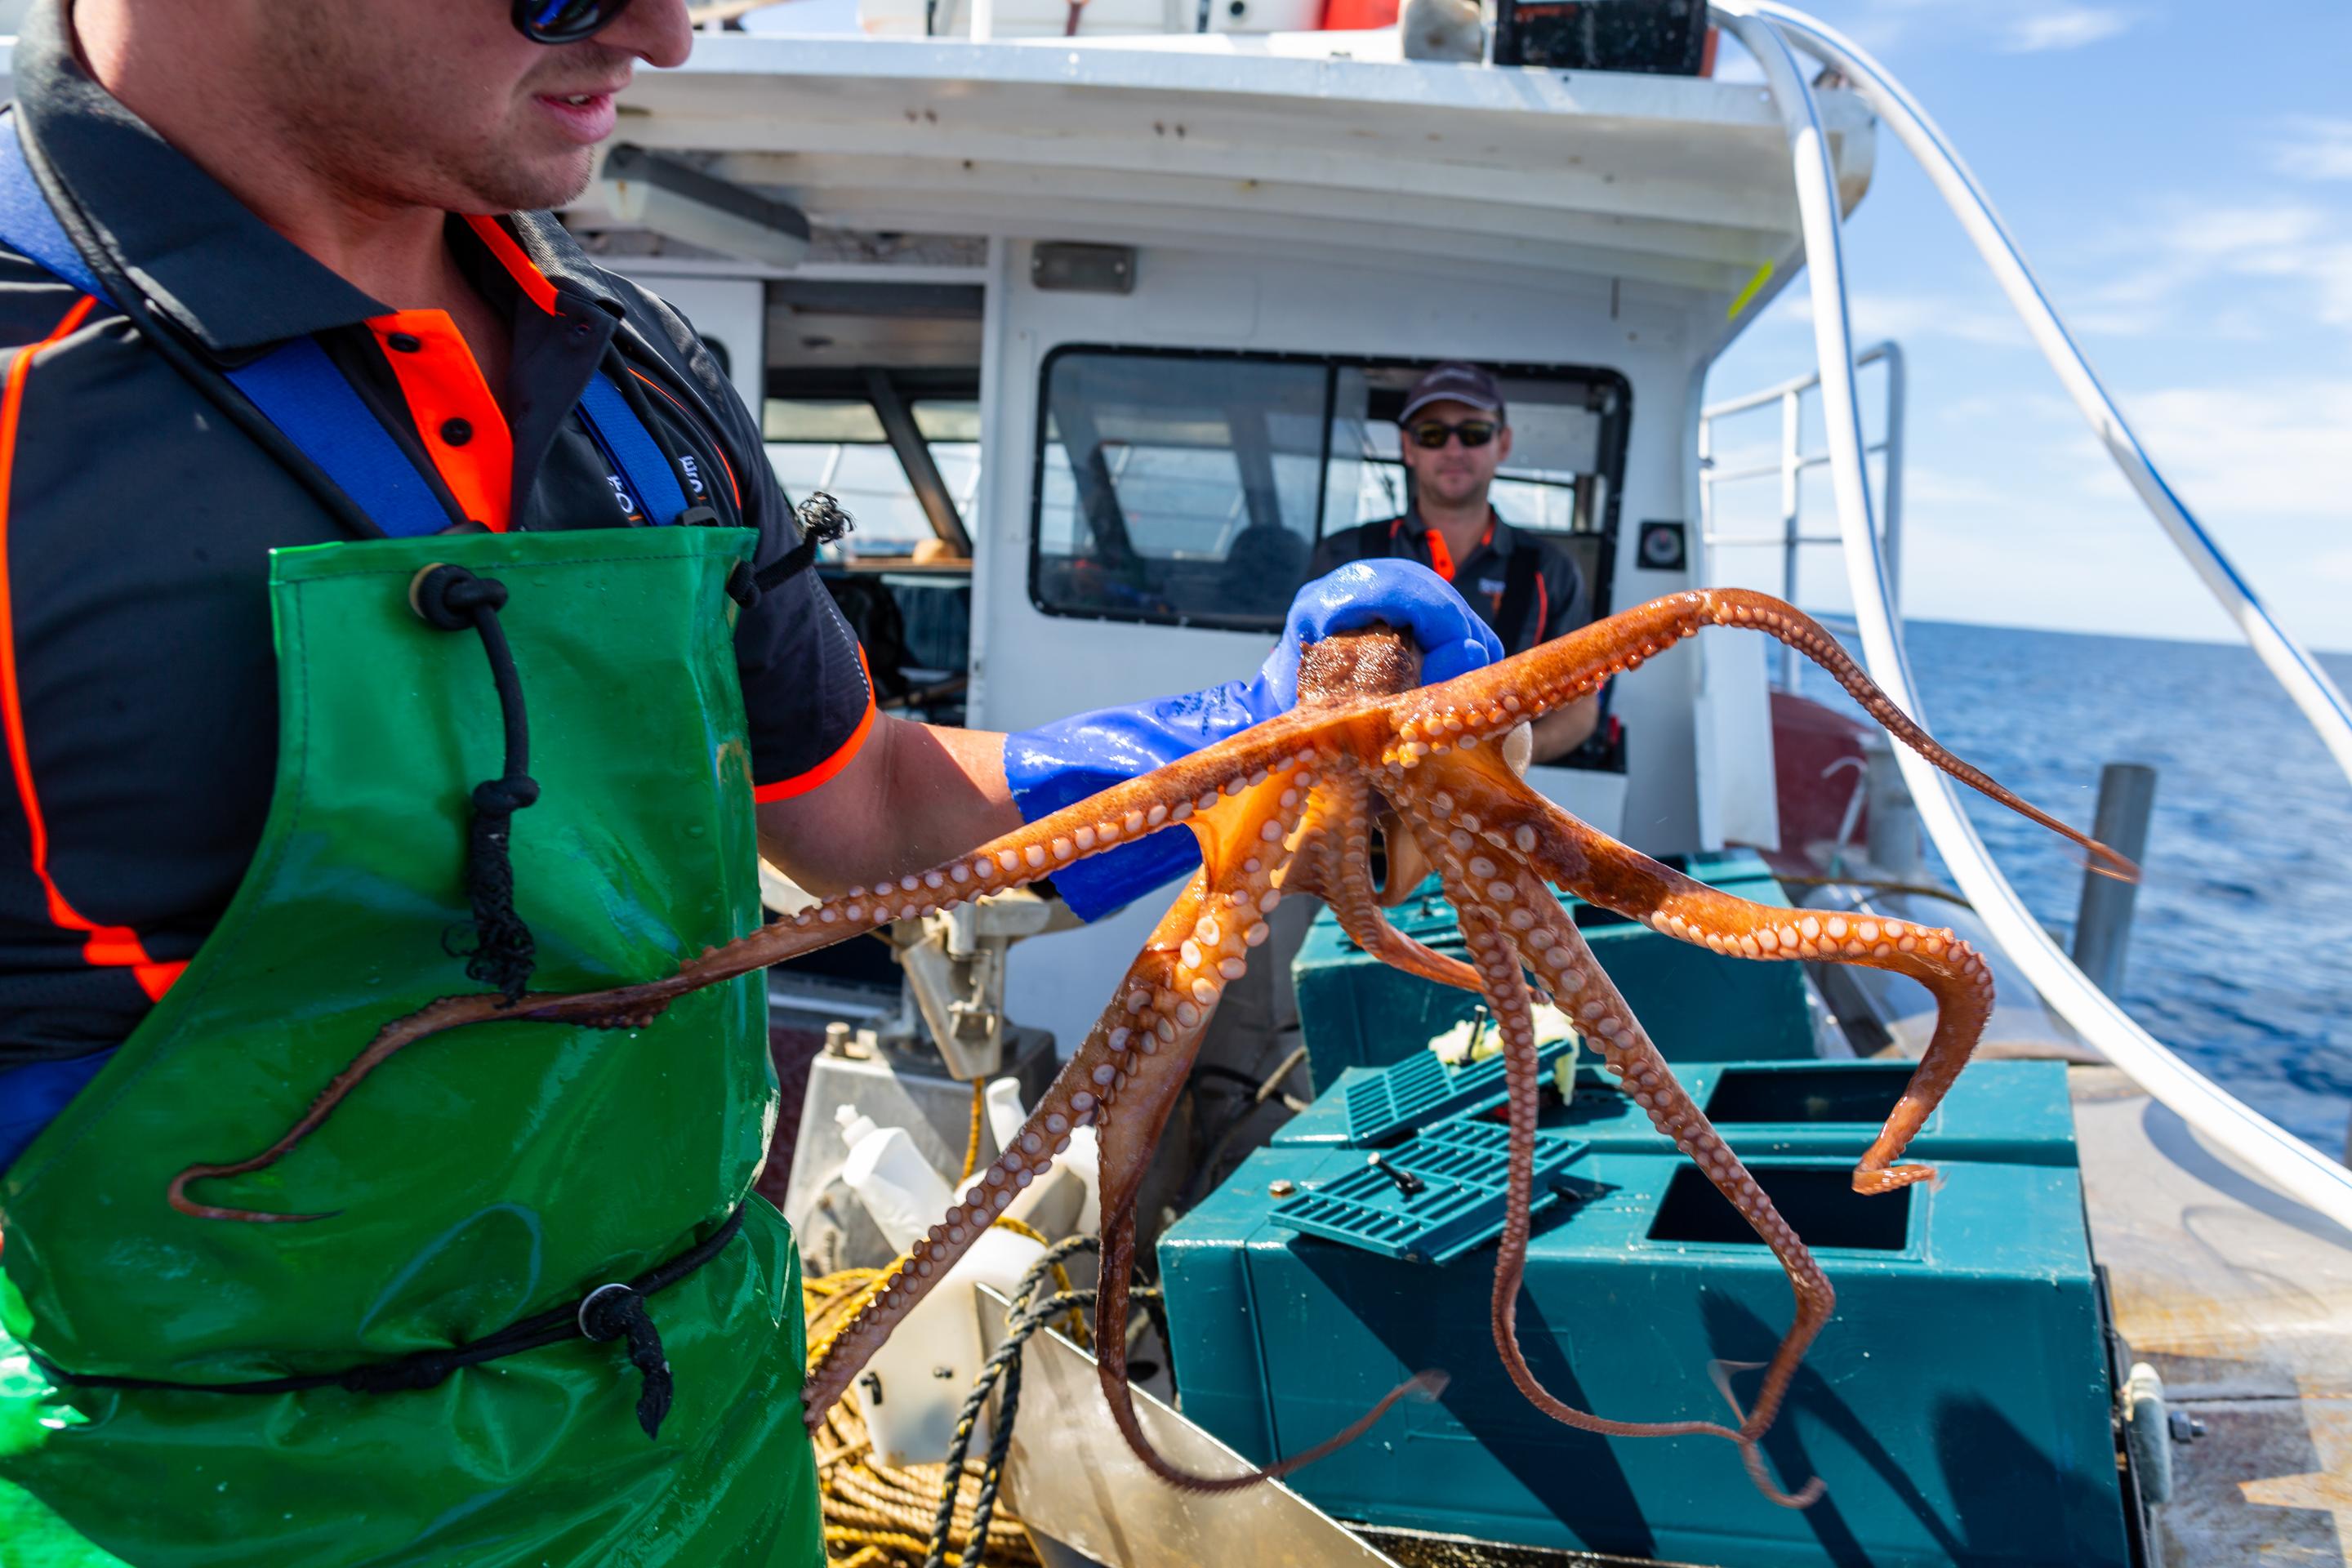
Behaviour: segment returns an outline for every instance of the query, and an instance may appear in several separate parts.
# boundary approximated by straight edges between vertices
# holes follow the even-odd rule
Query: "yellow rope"
[[[982,1136],[986,1083],[985,1079],[978,1079],[973,1081],[967,1144],[959,1183],[969,1181],[977,1168]]]
[[[829,1568],[919,1568],[927,1553],[929,1534],[947,1480],[944,1464],[898,1468],[878,1464],[856,1400],[837,1399],[814,1437]],[[803,1281],[812,1367],[820,1360],[864,1304],[902,1262],[902,1258],[885,1269],[853,1268]],[[994,1568],[1033,1568],[1039,1561],[1017,1518],[1001,1501],[990,1523],[986,1561]],[[959,1566],[970,1546],[975,1488],[983,1468],[976,1458],[964,1466],[968,1485],[960,1489],[945,1562]],[[1020,1221],[1001,1217],[994,1223],[1042,1244],[1045,1238]],[[1068,1289],[1066,1276],[1056,1267],[1057,1280]]]

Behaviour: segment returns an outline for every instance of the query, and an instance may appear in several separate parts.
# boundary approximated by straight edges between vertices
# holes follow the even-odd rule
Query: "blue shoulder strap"
[[[630,485],[644,516],[653,523],[675,523],[688,506],[687,497],[667,458],[617,385],[601,370],[582,392],[579,412]]]
[[[4,1172],[62,1110],[95,1077],[115,1052],[110,1049],[68,1059],[37,1061],[0,1072],[0,1172]]]
[[[228,379],[390,537],[415,537],[440,532],[453,525],[449,514],[415,465],[314,340],[293,338],[251,363],[226,373]]]
[[[31,172],[20,143],[15,113],[0,115],[0,238],[59,279],[106,303],[111,303],[79,252],[62,228]]]
[[[413,537],[440,532],[452,524],[447,511],[417,468],[314,340],[294,338],[248,364],[226,372],[227,379],[389,537]],[[0,116],[0,239],[79,290],[111,304],[91,269],[63,229],[28,166],[13,113]],[[676,521],[688,504],[670,464],[617,386],[600,370],[583,393],[579,408],[593,437],[610,453],[649,521],[665,523]]]

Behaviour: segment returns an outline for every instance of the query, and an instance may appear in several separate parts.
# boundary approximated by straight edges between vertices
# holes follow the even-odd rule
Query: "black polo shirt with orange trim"
[[[258,843],[275,776],[277,716],[267,552],[368,535],[373,528],[271,429],[254,432],[123,316],[0,247],[0,731],[14,783],[0,785],[0,1068],[117,1045],[177,974],[224,910]],[[14,55],[16,126],[29,159],[71,198],[60,217],[112,299],[136,300],[194,363],[233,367],[296,335],[314,335],[439,497],[454,527],[535,530],[646,525],[574,408],[598,367],[610,371],[676,468],[688,500],[761,532],[761,564],[798,542],[793,514],[766,461],[757,425],[688,324],[653,295],[595,267],[548,215],[448,221],[451,253],[511,326],[506,397],[496,398],[444,312],[388,310],[286,241],[97,85],[79,66],[53,0],[27,16]],[[784,798],[832,777],[870,732],[874,709],[858,647],[814,574],[802,573],[743,612],[736,641],[760,799]]]
[[[1580,570],[1565,551],[1540,533],[1511,527],[1490,510],[1488,527],[1476,546],[1459,561],[1454,560],[1442,535],[1423,525],[1416,513],[1366,523],[1323,539],[1314,553],[1308,575],[1317,577],[1351,561],[1399,556],[1430,566],[1451,584],[1503,642],[1507,655],[1516,654],[1586,625],[1591,618],[1591,598]],[[1500,626],[1508,561],[1514,551],[1529,548],[1538,551],[1535,588],[1527,610],[1515,626]]]

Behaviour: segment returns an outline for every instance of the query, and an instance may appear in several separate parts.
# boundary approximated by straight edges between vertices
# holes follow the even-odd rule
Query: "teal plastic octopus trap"
[[[1577,899],[1563,899],[1565,906],[1607,972],[1665,1056],[1674,1060],[1811,1058],[1816,1037],[1798,964],[1727,958]],[[1443,987],[1393,969],[1359,950],[1327,910],[1318,914],[1293,967],[1298,1010],[1316,1092],[1322,1093],[1349,1068],[1389,1066],[1424,1052],[1429,1039],[1470,1016],[1481,1004],[1476,994]],[[1738,897],[1780,908],[1790,901],[1754,851],[1664,858],[1688,876]],[[1455,916],[1433,879],[1386,913],[1398,931],[1450,957],[1466,955]]]
[[[1355,1170],[1278,1202],[1270,1213],[1272,1223],[1387,1257],[1419,1263],[1445,1264],[1499,1235],[1506,1215],[1507,1128],[1495,1122],[1455,1119],[1439,1121],[1393,1150],[1368,1153]],[[1539,1213],[1559,1199],[1554,1181],[1587,1146],[1558,1133],[1542,1132],[1536,1139],[1532,1208]]]
[[[1507,1377],[1489,1334],[1492,1239],[1433,1255],[1429,1238],[1335,1237],[1296,1223],[1312,1199],[1386,1180],[1346,1133],[1349,1076],[1162,1237],[1159,1248],[1177,1384],[1184,1413],[1257,1463],[1321,1443],[1413,1372],[1443,1367],[1452,1379],[1437,1402],[1399,1404],[1362,1439],[1288,1479],[1334,1516],[1375,1525],[1646,1560],[1776,1568],[2128,1567],[2133,1536],[2112,1415],[2120,1378],[2090,1251],[2063,1066],[1987,1062],[1969,1068],[1911,1153],[1940,1167],[1942,1182],[1865,1198],[1851,1191],[1851,1168],[1907,1073],[1907,1063],[1696,1063],[1682,1074],[1828,1275],[1839,1299],[1762,1450],[1784,1487],[1821,1476],[1827,1495],[1804,1511],[1776,1507],[1749,1486],[1734,1447],[1714,1437],[1609,1438],[1568,1428],[1530,1405]],[[1536,1378],[1569,1405],[1625,1420],[1726,1419],[1711,1366],[1748,1399],[1793,1310],[1783,1271],[1733,1207],[1618,1094],[1588,1081],[1565,1106],[1549,1093],[1538,1131],[1584,1147],[1538,1182],[1558,1196],[1535,1218],[1517,1312],[1518,1339]],[[1500,1148],[1501,1123],[1454,1118],[1381,1151],[1384,1166],[1433,1131],[1470,1129]]]

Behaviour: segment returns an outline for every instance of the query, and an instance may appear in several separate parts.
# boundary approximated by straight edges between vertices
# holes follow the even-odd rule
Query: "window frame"
[[[1074,341],[1056,344],[1044,355],[1037,374],[1033,409],[1034,428],[1025,582],[1028,602],[1040,614],[1059,618],[1257,633],[1280,630],[1263,617],[1075,607],[1049,603],[1043,594],[1045,500],[1051,419],[1050,390],[1055,366],[1067,353],[1314,367],[1325,372],[1324,408],[1317,483],[1317,532],[1309,542],[1310,552],[1323,542],[1332,451],[1332,406],[1338,374],[1344,369],[1432,368],[1446,361],[1418,356],[1359,353],[1320,354],[1291,351],[1210,349],[1169,345]],[[1596,620],[1608,613],[1632,415],[1633,389],[1630,379],[1615,367],[1517,361],[1478,363],[1499,379],[1580,382],[1615,393],[1615,410],[1602,416],[1596,473],[1607,482],[1597,534],[1598,581],[1586,585]],[[1552,537],[1558,531],[1528,529],[1535,537]]]

